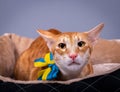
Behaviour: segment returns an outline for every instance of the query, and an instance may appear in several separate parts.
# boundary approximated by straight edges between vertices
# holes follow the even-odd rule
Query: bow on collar
[[[40,68],[44,67],[48,67],[44,69],[39,71],[38,74],[38,80],[51,80],[56,78],[59,71],[58,67],[56,66],[54,60],[53,59],[53,55],[50,51],[50,53],[47,53],[44,58],[39,58],[34,61],[34,66],[37,67],[42,67]]]

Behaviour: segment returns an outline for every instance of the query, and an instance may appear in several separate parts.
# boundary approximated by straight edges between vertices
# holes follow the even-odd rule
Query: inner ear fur
[[[87,32],[86,32],[88,36],[88,39],[92,42],[96,42],[94,41],[98,40],[100,33],[102,30],[104,26],[104,25],[105,24],[101,23],[89,31]]]

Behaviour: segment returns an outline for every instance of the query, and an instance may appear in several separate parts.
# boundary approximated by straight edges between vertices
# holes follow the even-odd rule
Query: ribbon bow
[[[44,58],[39,58],[34,61],[34,66],[37,67],[42,67],[40,68],[44,67],[48,67],[44,69],[39,71],[38,74],[38,80],[51,80],[56,78],[59,71],[58,67],[56,66],[54,60],[53,59],[53,55],[50,51],[50,53],[47,53]]]

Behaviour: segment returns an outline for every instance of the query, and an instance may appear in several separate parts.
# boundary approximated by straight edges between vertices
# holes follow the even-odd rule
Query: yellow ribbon
[[[35,60],[34,65],[36,67],[45,67],[51,64],[51,65],[55,64],[54,60],[53,59],[53,55],[51,53],[47,53],[44,58],[42,58]],[[47,77],[51,71],[51,67],[47,67],[46,69],[42,70],[41,69],[38,73],[38,78],[41,78],[43,80],[47,80]]]

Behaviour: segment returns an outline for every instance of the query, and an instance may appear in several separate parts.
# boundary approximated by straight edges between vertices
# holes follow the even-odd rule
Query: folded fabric
[[[45,69],[39,71],[38,74],[38,80],[52,80],[56,78],[57,78],[58,72],[59,74],[59,69],[56,65],[53,59],[53,55],[50,51],[50,53],[47,53],[44,58],[39,58],[34,61],[34,66],[37,67],[41,67],[39,68],[45,67],[47,68],[43,68]]]

